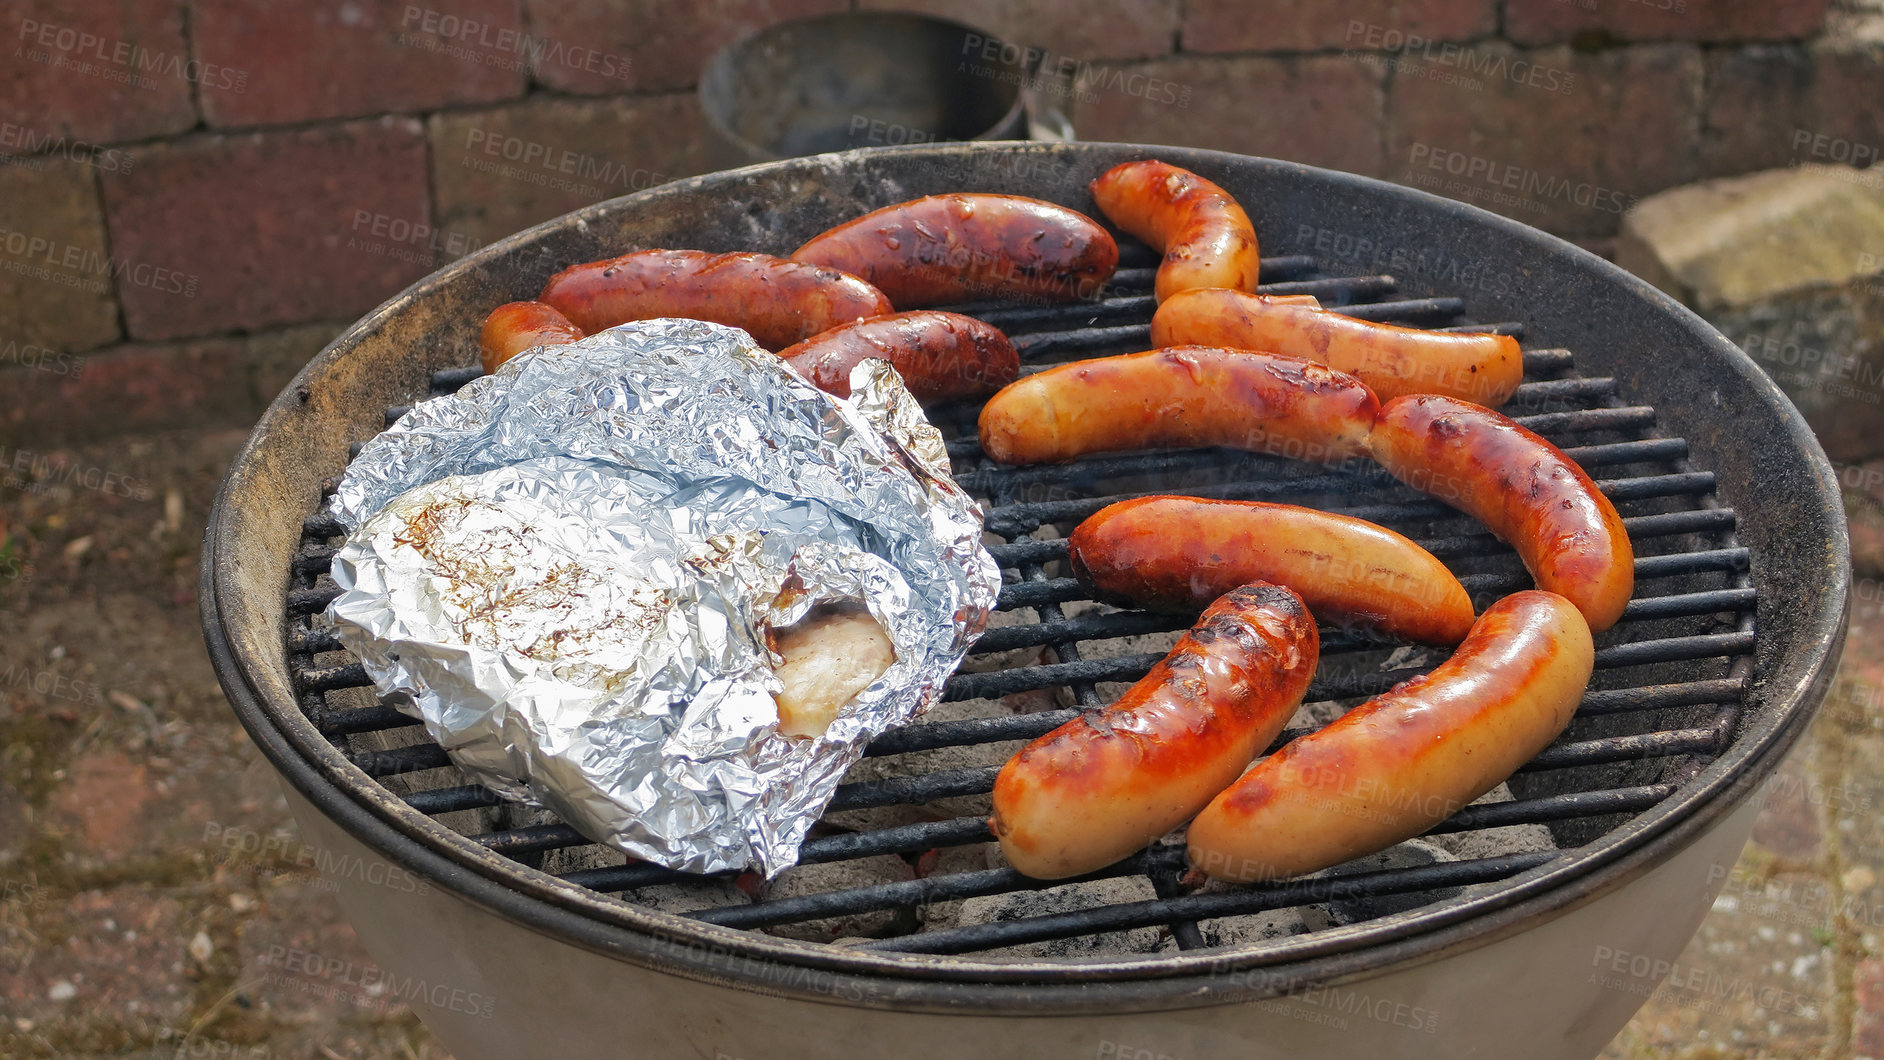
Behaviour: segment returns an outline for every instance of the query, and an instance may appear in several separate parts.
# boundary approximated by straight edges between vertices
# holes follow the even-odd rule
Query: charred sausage
[[[1011,866],[1029,876],[1052,880],[1095,870],[1127,856],[1182,823],[1237,777],[1253,756],[1269,745],[1296,709],[1316,668],[1319,646],[1315,622],[1294,592],[1275,585],[1251,585],[1234,590],[1211,605],[1169,655],[1111,706],[1069,722],[1028,745],[1002,768],[994,784],[992,827]]]
[[[924,404],[989,395],[1017,377],[1020,365],[1017,352],[1002,330],[972,317],[933,310],[890,314],[844,324],[780,351],[779,355],[815,385],[841,398],[850,396],[850,370],[865,358],[883,358],[895,367],[914,396]]]
[[[879,287],[900,310],[992,298],[1054,302],[1072,301],[1092,295],[1113,273],[1119,260],[1116,243],[1104,228],[1086,216],[1059,205],[1020,196],[985,194],[950,194],[927,197],[879,209],[813,237],[792,255],[794,259],[849,272]]]
[[[540,298],[589,334],[629,321],[665,317],[691,318],[742,328],[761,346],[774,352],[850,320],[891,312],[886,296],[857,277],[827,268],[756,253],[713,254],[700,251],[654,249],[567,268],[550,279]]]
[[[1091,453],[1168,446],[1220,445],[1327,463],[1361,454],[1379,405],[1373,393],[1356,378],[1307,360],[1220,348],[1186,346],[1064,364],[1013,382],[988,401],[979,418],[980,443],[991,458],[1013,465],[1060,461]]]
[[[1181,291],[1197,288],[1225,288],[1254,292],[1261,269],[1257,235],[1245,211],[1222,187],[1192,172],[1154,160],[1127,162],[1112,168],[1091,183],[1090,190],[1101,212],[1115,225],[1165,254],[1156,276],[1155,293],[1160,302]]]
[[[1400,481],[1472,515],[1517,551],[1539,587],[1564,596],[1580,609],[1593,632],[1607,630],[1619,619],[1633,592],[1633,550],[1620,516],[1585,471],[1555,446],[1499,413],[1454,398],[1415,394],[1385,403],[1368,442],[1374,458]]]
[[[1490,606],[1449,661],[1355,709],[1315,733],[1298,738],[1261,762],[1210,802],[1189,827],[1187,841],[1191,866],[1221,880],[1262,881],[1313,872],[1418,836],[1498,784],[1546,746],[1569,723],[1593,669],[1590,631],[1576,607],[1559,595],[1535,590],[1517,593]]]
[[[499,306],[488,315],[481,329],[481,360],[484,371],[488,374],[519,353],[538,346],[566,344],[584,337],[584,332],[554,308],[540,301],[517,301]]]
[[[1466,636],[1475,620],[1471,600],[1459,581],[1437,558],[1407,538],[1370,522],[1286,504],[1159,496],[1120,501],[1088,517],[1069,537],[1069,564],[1079,580],[1105,599],[1158,610],[1193,611],[1235,586],[1257,581],[1282,584],[1296,591],[1318,619],[1438,646],[1454,646]]]
[[[1427,331],[1364,321],[1335,312],[1238,291],[1210,289],[1181,292],[1164,301],[1154,314],[1150,339],[1155,346],[1194,344],[1231,346],[1311,359],[1357,376],[1385,399],[1412,393],[1431,393],[1464,398],[1490,407],[1505,403],[1522,381],[1523,361],[1521,346],[1511,336]]]

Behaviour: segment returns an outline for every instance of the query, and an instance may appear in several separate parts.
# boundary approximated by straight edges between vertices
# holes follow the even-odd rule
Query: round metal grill
[[[1064,570],[1064,536],[1084,517],[1121,498],[1159,493],[1299,503],[1375,521],[1410,536],[1452,567],[1479,607],[1532,583],[1512,551],[1470,519],[1366,466],[1321,467],[1217,448],[1106,455],[1053,466],[1005,468],[982,456],[974,432],[976,406],[937,410],[960,483],[982,500],[1006,580],[997,617],[931,717],[873,742],[802,849],[801,864],[816,866],[893,855],[908,865],[901,878],[764,889],[749,879],[739,891],[597,848],[568,826],[466,783],[414,720],[371,698],[368,677],[326,629],[321,613],[336,592],[326,574],[340,526],[322,513],[307,517],[288,592],[288,659],[305,716],[341,753],[412,806],[493,851],[577,885],[723,926],[817,937],[868,916],[868,936],[843,939],[848,946],[942,954],[1042,955],[1100,939],[1114,954],[1217,946],[1234,920],[1295,909],[1300,932],[1455,898],[1463,888],[1504,880],[1602,836],[1665,799],[1730,744],[1753,664],[1755,598],[1733,511],[1714,499],[1714,474],[1688,465],[1688,441],[1660,433],[1655,408],[1631,403],[1613,379],[1580,376],[1573,349],[1526,349],[1526,380],[1504,411],[1577,458],[1620,509],[1636,552],[1636,595],[1618,626],[1599,638],[1595,677],[1569,730],[1509,781],[1509,796],[1463,808],[1429,834],[1484,837],[1474,856],[1387,868],[1368,858],[1317,877],[1262,886],[1225,887],[1186,877],[1181,844],[1163,843],[1080,881],[1034,881],[1004,867],[964,868],[945,851],[989,842],[986,799],[1000,765],[1020,744],[1110,700],[1149,669],[1192,618],[1099,606]],[[1133,243],[1103,300],[1060,307],[990,303],[958,307],[1008,331],[1029,370],[1072,359],[1147,348],[1154,254]],[[1522,321],[1475,322],[1460,297],[1401,298],[1391,275],[1326,276],[1312,256],[1265,258],[1262,292],[1311,294],[1353,316],[1417,327],[1524,334]],[[1322,719],[1439,663],[1445,655],[1324,629],[1322,663],[1303,716]],[[921,915],[941,903],[1064,887],[1068,900],[974,924]],[[1500,828],[1543,826],[1551,849],[1501,849]],[[436,372],[431,393],[448,394],[479,373],[470,369]],[[1149,886],[1095,891],[1082,882],[1130,877]]]

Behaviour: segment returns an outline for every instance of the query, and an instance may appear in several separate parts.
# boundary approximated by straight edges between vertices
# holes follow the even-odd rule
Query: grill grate
[[[1531,583],[1512,551],[1466,516],[1404,488],[1375,466],[1310,467],[1274,457],[1207,448],[1107,455],[1047,467],[1001,468],[979,452],[971,406],[937,412],[960,483],[983,500],[1005,578],[998,619],[945,687],[943,717],[890,732],[874,742],[802,849],[801,864],[823,865],[900,855],[914,877],[739,900],[683,901],[679,911],[704,922],[753,929],[888,912],[861,947],[952,955],[1095,938],[1141,939],[1139,949],[1204,948],[1227,919],[1304,908],[1351,920],[1441,900],[1545,864],[1555,852],[1496,850],[1436,863],[1365,871],[1362,861],[1314,878],[1232,889],[1186,877],[1181,845],[1161,843],[1100,872],[1071,881],[1034,881],[1003,867],[934,870],[936,852],[989,843],[985,798],[1012,748],[1114,698],[1114,684],[1142,677],[1191,618],[1100,607],[1057,569],[1066,555],[1062,535],[1093,511],[1124,497],[1167,492],[1300,503],[1376,521],[1410,536],[1452,567],[1479,607]],[[1450,837],[1519,825],[1546,826],[1559,849],[1591,841],[1668,796],[1730,743],[1752,665],[1755,594],[1748,580],[1749,552],[1734,540],[1735,513],[1715,500],[1713,474],[1688,467],[1686,440],[1657,435],[1655,409],[1623,404],[1613,380],[1575,376],[1571,350],[1526,350],[1526,380],[1504,411],[1576,457],[1621,510],[1636,550],[1637,594],[1617,627],[1599,638],[1595,677],[1570,729],[1510,781],[1511,800],[1470,805],[1428,833]],[[370,698],[370,680],[318,617],[338,592],[326,575],[340,525],[322,512],[307,518],[288,596],[290,664],[308,719],[370,777],[382,778],[422,814],[481,813],[449,822],[483,846],[534,868],[555,857],[562,880],[614,894],[702,879],[604,852],[564,823],[527,823],[532,814],[463,779],[410,718]],[[1106,297],[1093,304],[1047,306],[983,303],[960,308],[1010,332],[1028,370],[1079,357],[1147,348],[1155,254],[1133,243]],[[1458,297],[1400,298],[1392,276],[1323,276],[1309,256],[1264,259],[1264,293],[1310,293],[1354,316],[1406,325],[1524,334],[1519,322],[1471,323]],[[1324,629],[1322,664],[1307,701],[1356,701],[1427,670],[1444,656]],[[1098,900],[977,923],[929,925],[913,911],[962,899],[1018,894],[1130,877],[1149,882],[1152,900]],[[432,393],[450,393],[480,373],[468,368],[437,373]],[[908,817],[859,826],[829,819],[891,810]],[[1152,927],[1151,941],[1117,933]],[[1311,730],[1293,726],[1279,744]],[[1018,714],[1002,697],[1023,697]]]

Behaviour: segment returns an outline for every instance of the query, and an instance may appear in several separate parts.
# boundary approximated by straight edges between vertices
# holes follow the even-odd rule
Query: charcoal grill
[[[820,1057],[891,1048],[910,1055],[1214,1057],[1332,1055],[1590,1057],[1626,1022],[1648,991],[1598,984],[1596,948],[1672,960],[1695,930],[1751,829],[1757,790],[1822,700],[1842,642],[1849,575],[1839,492],[1820,448],[1779,391],[1740,351],[1661,293],[1579,249],[1485,211],[1363,178],[1246,156],[1145,146],[988,144],[864,150],[715,173],[593,206],[495,244],[419,282],[344,333],[274,402],[230,472],[207,530],[202,596],[206,635],[224,690],[285,783],[298,819],[375,958],[393,973],[497,999],[494,1013],[466,1013],[419,993],[413,1004],[456,1056],[595,1055]],[[350,455],[415,401],[475,378],[475,329],[490,306],[534,293],[558,267],[650,245],[785,252],[830,224],[917,194],[974,189],[1035,195],[1091,211],[1086,182],[1116,162],[1155,155],[1223,183],[1249,207],[1264,241],[1263,290],[1311,294],[1358,317],[1424,327],[1502,331],[1525,342],[1526,381],[1505,410],[1579,459],[1622,512],[1636,550],[1637,595],[1617,627],[1598,638],[1597,673],[1570,729],[1509,782],[1509,797],[1468,806],[1433,831],[1460,838],[1449,857],[1367,859],[1312,878],[1249,887],[1197,886],[1175,845],[1159,845],[1072,885],[1034,881],[972,855],[988,841],[985,797],[1006,754],[1142,676],[1189,618],[1096,606],[1064,570],[1064,533],[1119,497],[1158,492],[1297,502],[1376,521],[1414,537],[1453,568],[1480,606],[1531,583],[1512,552],[1467,518],[1370,468],[1313,466],[1215,448],[1126,454],[1006,470],[979,453],[972,405],[937,410],[961,483],[986,501],[992,550],[1006,572],[1001,621],[984,636],[935,715],[875,741],[802,853],[806,865],[906,863],[898,878],[844,881],[837,872],[776,894],[742,880],[716,885],[622,858],[463,779],[411,719],[380,702],[319,617],[336,592],[325,573],[340,529],[320,508]],[[1010,332],[1028,367],[1145,347],[1155,255],[1126,242],[1118,276],[1096,304],[961,306]],[[1329,629],[1311,700],[1352,703],[1427,669],[1440,659]],[[1511,849],[1511,825],[1547,833],[1552,849]],[[423,887],[386,886],[392,868]]]

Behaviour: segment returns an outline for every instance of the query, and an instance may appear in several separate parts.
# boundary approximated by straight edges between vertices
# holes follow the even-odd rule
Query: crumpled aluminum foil
[[[342,593],[329,607],[340,641],[361,659],[379,691],[418,719],[471,777],[510,798],[551,809],[591,838],[668,867],[703,872],[753,867],[771,876],[794,863],[802,839],[869,740],[925,711],[985,625],[1000,585],[999,567],[983,547],[980,509],[952,480],[942,440],[886,361],[860,363],[848,402],[818,391],[736,328],[672,318],[634,323],[516,358],[453,395],[423,402],[365,447],[343,477],[330,509],[350,531],[331,568]],[[861,600],[892,640],[897,660],[816,739],[779,736],[767,629],[793,624],[819,603]]]

